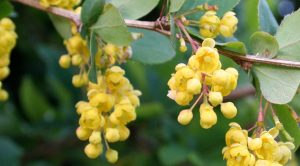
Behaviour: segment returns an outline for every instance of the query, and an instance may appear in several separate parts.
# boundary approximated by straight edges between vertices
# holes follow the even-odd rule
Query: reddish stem
[[[194,53],[196,53],[198,48],[196,44],[195,43],[195,42],[191,37],[180,20],[176,20],[176,23],[177,25],[185,35],[187,38],[192,47]]]

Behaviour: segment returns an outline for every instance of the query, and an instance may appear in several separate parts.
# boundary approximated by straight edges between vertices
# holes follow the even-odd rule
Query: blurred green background
[[[86,143],[78,140],[75,135],[75,130],[78,125],[78,118],[74,106],[78,101],[86,98],[84,91],[73,88],[71,82],[72,74],[78,71],[74,69],[68,70],[61,69],[58,64],[59,55],[66,53],[62,39],[56,32],[48,17],[45,13],[15,3],[16,14],[13,19],[17,26],[17,32],[19,36],[18,43],[12,54],[11,75],[4,82],[5,88],[9,90],[11,96],[9,101],[0,105],[0,165],[8,166],[13,165],[43,166],[54,165],[109,165],[103,156],[95,160],[88,159],[84,154],[83,149]],[[222,158],[221,150],[224,145],[224,135],[228,129],[229,120],[220,115],[218,109],[218,124],[209,130],[204,130],[199,125],[199,117],[197,109],[192,122],[189,126],[182,126],[177,123],[177,116],[180,110],[185,109],[166,97],[167,91],[167,82],[177,63],[186,62],[190,53],[182,54],[178,53],[173,60],[161,65],[144,65],[138,62],[130,61],[124,66],[127,75],[136,89],[140,89],[143,93],[141,100],[142,105],[137,111],[138,117],[136,121],[130,124],[131,136],[127,141],[110,145],[119,151],[120,158],[116,165],[142,166],[147,165],[180,165],[211,166],[226,165]],[[239,29],[235,36],[247,44],[249,36],[258,29],[255,14],[257,0],[242,0],[235,10],[239,18]],[[251,127],[256,119],[258,104],[255,96],[247,96],[234,101],[239,109],[238,116],[232,120],[238,122],[245,128]],[[284,15],[298,9],[300,2],[296,0],[269,0],[270,5],[279,22]],[[240,70],[239,88],[247,88],[252,86],[247,74],[243,71],[229,59],[222,57],[223,67],[236,66]],[[160,8],[158,7],[141,20],[154,20],[158,17]],[[296,110],[300,110],[299,95],[294,100],[293,105]],[[297,165],[296,158],[290,165]],[[299,149],[297,154],[299,159]]]

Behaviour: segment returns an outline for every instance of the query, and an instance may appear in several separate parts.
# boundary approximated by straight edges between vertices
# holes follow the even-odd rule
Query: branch
[[[258,57],[254,55],[243,55],[232,51],[221,49],[219,49],[219,52],[223,55],[228,57],[234,60],[238,63],[239,63],[243,68],[245,63],[251,66],[252,63],[261,64],[265,64],[285,67],[298,68],[300,69],[300,62],[296,62],[292,61],[276,59],[271,59]],[[30,6],[39,10],[40,10],[59,16],[69,19],[72,21],[79,27],[81,26],[80,16],[77,14],[71,11],[65,9],[54,7],[52,7],[46,8],[40,5],[38,1],[34,0],[12,0],[12,1],[24,4],[25,5]],[[125,22],[129,27],[133,27],[145,29],[156,31],[160,33],[169,36],[172,34],[169,31],[163,30],[158,26],[160,25],[158,22],[148,21],[126,20],[125,18]]]

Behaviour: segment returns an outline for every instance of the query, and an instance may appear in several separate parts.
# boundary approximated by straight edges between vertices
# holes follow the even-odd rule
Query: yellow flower
[[[228,132],[227,132],[225,136],[226,144],[228,146],[229,146],[236,143],[247,146],[247,140],[248,134],[246,130],[242,130],[242,129],[239,124],[233,122],[228,125],[231,127]]]
[[[221,93],[219,92],[214,92],[210,91],[209,94],[208,98],[210,103],[213,104],[211,105],[215,107],[218,106],[221,102],[222,104],[223,98],[223,97]]]
[[[261,148],[254,150],[255,153],[258,158],[260,159],[274,161],[274,154],[278,149],[278,144],[272,135],[265,131],[266,132],[262,132],[260,139],[262,140],[262,144]]]
[[[103,117],[99,114],[97,109],[95,108],[84,111],[84,112],[81,113],[81,116],[79,122],[80,126],[81,126],[88,129],[95,130],[99,129],[104,125],[105,121]]]
[[[283,143],[284,142],[279,142],[278,144],[278,148],[276,152],[274,154],[274,160],[283,165],[285,165],[292,157],[292,151],[295,147],[293,143],[289,142]]]
[[[98,157],[103,152],[103,148],[102,144],[89,144],[85,147],[84,151],[87,156],[92,159],[94,159]]]
[[[71,64],[71,59],[69,55],[62,55],[59,60],[59,65],[63,68],[69,68]]]
[[[243,145],[236,143],[234,144],[233,144],[224,148],[223,149],[222,151],[224,159],[228,160],[227,161],[227,165],[230,166],[254,166],[255,162],[255,156],[249,152],[249,151],[246,145]]]
[[[200,28],[200,33],[203,37],[208,38],[213,38],[217,36],[218,34],[218,29],[220,24],[220,20],[217,15],[216,17],[216,12],[214,11],[208,11],[200,18],[199,22]]]
[[[177,92],[175,95],[175,99],[176,103],[183,106],[188,105],[189,105],[190,101],[193,99],[193,95],[187,92]]]
[[[191,78],[193,79],[189,79],[187,82],[187,86],[186,84],[187,88],[187,91],[190,93],[195,94],[199,94],[201,91],[202,86],[200,80],[196,78]]]
[[[80,127],[78,127],[76,131],[76,133],[77,137],[81,140],[85,140],[89,139],[90,136],[92,132],[92,130],[86,128]]]
[[[220,68],[219,54],[218,53],[214,48],[206,47],[201,47],[197,50],[196,55],[191,56],[191,57],[188,62],[188,64],[193,70],[198,71],[209,74]]]
[[[128,98],[123,98],[115,107],[115,109],[113,113],[111,113],[110,117],[110,121],[115,124],[118,125],[125,125],[130,122],[136,119],[136,114],[135,109],[130,102]]]
[[[199,110],[200,112],[200,124],[203,128],[207,129],[210,128],[217,123],[217,116],[213,109],[214,108],[207,103],[203,103],[203,105],[202,103]]]
[[[120,140],[120,134],[118,130],[119,129],[113,128],[106,128],[105,133],[105,139],[109,142],[116,142]]]
[[[223,96],[227,96],[228,95],[236,88],[237,84],[237,78],[238,80],[237,72],[236,70],[232,68],[229,68],[225,70],[220,69],[215,71],[212,76],[212,91],[221,92]]]
[[[118,152],[117,151],[112,149],[108,149],[106,152],[105,156],[108,162],[112,163],[116,163],[118,159]]]
[[[222,19],[221,18],[220,26],[219,30],[222,35],[226,37],[230,37],[233,36],[233,35],[237,28],[238,19],[236,17],[234,12],[228,11],[230,12],[225,13]]]
[[[101,142],[101,132],[99,131],[93,131],[90,136],[89,138],[89,142],[92,144],[100,144]]]

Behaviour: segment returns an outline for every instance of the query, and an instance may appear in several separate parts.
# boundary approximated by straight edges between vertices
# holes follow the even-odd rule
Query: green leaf
[[[132,47],[133,53],[132,59],[135,60],[139,61],[146,64],[157,64],[166,62],[170,60],[174,57],[176,53],[174,50],[170,41],[167,37],[162,35],[162,34],[148,30],[133,28],[131,28],[131,31],[134,32],[143,33],[143,38],[132,43]]]
[[[275,36],[279,44],[279,52],[277,56],[280,59],[292,60],[296,61],[300,61],[299,51],[300,45],[300,33],[299,29],[300,25],[300,9],[290,15],[286,16],[282,22]]]
[[[90,26],[91,26],[96,22],[103,10],[105,2],[105,0],[85,0],[82,6],[81,15],[81,20],[83,24],[82,27],[81,32],[81,34],[84,38],[87,34]]]
[[[284,104],[288,103],[292,100],[296,93],[299,86],[300,80],[300,70],[298,69],[279,67],[263,65],[256,65],[252,68],[255,74],[259,81],[261,91],[263,95],[269,102],[277,104]]]
[[[49,14],[49,16],[54,26],[57,31],[61,36],[64,39],[70,39],[68,38],[72,37],[71,26],[70,20],[67,19],[62,17],[51,14]]]
[[[102,12],[104,7],[105,1],[106,0],[85,0],[82,6],[81,16],[81,20],[83,24],[91,25],[95,23]]]
[[[0,1],[0,19],[1,19],[10,15],[11,13],[12,11],[13,13],[13,7],[10,2],[6,1]]]
[[[96,39],[96,35],[92,32],[91,33],[89,42],[90,58],[90,67],[91,65],[88,76],[90,81],[94,83],[97,83],[97,69],[95,60],[98,49],[98,44]]]
[[[160,161],[164,164],[162,165],[179,165],[186,160],[187,160],[188,155],[187,151],[188,150],[183,147],[176,144],[172,144],[172,145],[163,146],[159,151],[158,153]]]
[[[33,82],[30,78],[26,77],[27,78],[24,78],[21,84],[20,93],[20,98],[22,107],[25,111],[26,114],[29,119],[35,122],[40,121],[42,120],[45,114],[53,111],[50,104],[40,90],[35,86]]]
[[[118,8],[122,15],[125,19],[138,19],[146,15],[150,12],[158,5],[159,1],[160,0],[110,0],[108,1]]]
[[[132,41],[132,37],[130,32],[129,32],[121,15],[117,8],[112,5],[108,4],[105,8],[104,12],[99,18],[97,21],[91,28],[95,33],[99,35],[101,39],[102,39],[106,42],[114,44],[120,46],[125,46],[129,45]]]
[[[278,24],[271,10],[270,9],[268,4],[266,0],[259,0],[258,7],[258,16],[260,28],[260,30],[267,32],[273,35],[275,34],[278,27]]]
[[[250,47],[253,54],[257,54],[257,56],[268,58],[272,58],[275,57],[278,51],[279,47],[278,43],[275,37],[265,32],[256,32],[251,36],[250,41]]]
[[[4,137],[0,137],[0,148],[1,146],[0,153],[0,161],[1,165],[7,165],[14,166],[21,165],[21,160],[23,152],[23,151],[20,146],[19,146],[14,142],[9,139]]]
[[[296,148],[294,150],[296,151],[298,148],[300,144],[300,129],[297,122],[296,121],[293,117],[290,111],[289,112],[289,107],[286,105],[274,105],[274,109],[276,110],[276,113],[280,121],[283,125],[285,129],[294,139],[294,143]]]
[[[170,0],[170,5],[169,12],[175,12],[179,11],[182,6],[185,2],[187,0]]]
[[[226,50],[232,51],[238,53],[242,55],[246,55],[247,54],[247,50],[245,44],[242,42],[236,41],[232,41],[234,42],[221,43],[217,43],[215,44],[222,46],[220,47]]]

